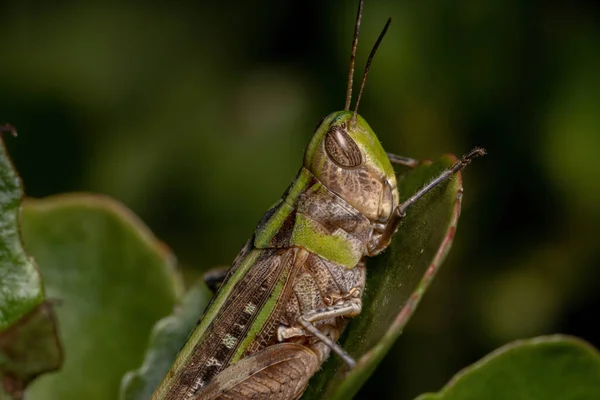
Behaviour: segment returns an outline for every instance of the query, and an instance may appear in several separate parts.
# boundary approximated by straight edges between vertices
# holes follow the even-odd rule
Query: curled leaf
[[[460,212],[462,185],[462,175],[458,174],[450,180],[435,189],[411,207],[393,239],[391,245],[384,254],[368,261],[367,266],[367,283],[361,315],[351,320],[340,341],[341,346],[359,361],[349,373],[338,357],[332,356],[317,375],[312,379],[303,399],[351,399],[368,378],[401,333],[450,249]],[[448,155],[433,163],[423,164],[399,178],[400,201],[407,198],[456,161],[456,157]]]

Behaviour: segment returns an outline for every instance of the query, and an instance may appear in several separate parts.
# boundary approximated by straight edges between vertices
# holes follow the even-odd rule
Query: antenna
[[[350,61],[350,67],[348,77],[346,99],[345,108],[343,109],[347,112],[350,108],[352,93],[353,79],[355,64],[356,51],[359,37],[360,27],[362,17],[362,13],[364,0],[360,0],[357,15],[354,31]]]
[[[352,125],[356,123],[357,112],[363,91],[370,68],[371,63],[378,48],[389,27],[391,23],[391,18],[388,19],[383,29],[373,47],[369,56],[366,64],[364,73],[356,103],[354,113],[352,119]]]

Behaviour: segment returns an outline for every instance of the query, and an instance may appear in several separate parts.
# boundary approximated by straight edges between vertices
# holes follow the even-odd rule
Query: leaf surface
[[[600,353],[588,343],[573,337],[557,335],[516,341],[503,346],[476,363],[460,372],[438,393],[430,393],[419,396],[416,400],[476,400],[480,399],[497,400],[528,400],[533,399],[556,400],[577,400],[600,399]]]
[[[105,197],[82,194],[73,194],[26,201],[23,212],[22,229],[25,243],[40,265],[48,297],[57,303],[56,312],[59,324],[59,334],[64,345],[65,359],[62,370],[54,374],[42,376],[31,385],[27,392],[27,400],[117,399],[123,374],[141,363],[152,326],[160,319],[171,312],[180,294],[179,278],[174,269],[174,257],[129,210],[115,201]]]

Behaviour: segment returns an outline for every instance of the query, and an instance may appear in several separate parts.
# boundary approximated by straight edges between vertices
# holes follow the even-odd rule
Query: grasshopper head
[[[304,165],[319,181],[371,220],[383,222],[387,220],[398,203],[398,194],[395,174],[387,155],[377,137],[368,124],[361,116],[356,115],[356,122],[352,121],[353,113],[349,111],[340,111],[333,113],[326,117],[317,129],[305,152]]]

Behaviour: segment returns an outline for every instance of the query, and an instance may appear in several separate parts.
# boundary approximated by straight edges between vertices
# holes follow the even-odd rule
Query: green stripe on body
[[[246,274],[252,267],[263,250],[254,249],[249,252],[231,278],[226,281],[219,291],[217,296],[211,304],[202,318],[199,324],[192,333],[181,350],[171,368],[172,373],[167,374],[167,377],[171,376],[175,377],[187,364],[196,347],[202,344],[202,338],[215,319],[225,302],[229,297],[235,286]],[[160,385],[157,391],[159,400],[167,393],[176,381],[176,379],[169,379],[169,383],[167,387],[162,387],[166,380]]]
[[[237,348],[236,352],[230,360],[230,364],[233,364],[242,358],[246,350],[254,341],[256,337],[262,330],[265,322],[269,319],[279,300],[281,294],[284,288],[291,270],[296,260],[292,260],[290,266],[286,266],[269,297],[262,307],[248,331],[244,339]]]
[[[311,173],[306,169],[302,167],[296,179],[292,184],[288,191],[286,198],[280,201],[274,214],[269,218],[268,222],[263,225],[255,231],[254,247],[258,248],[270,248],[272,240],[280,230],[282,225],[286,219],[292,212],[300,194],[304,192],[313,177]]]
[[[360,260],[363,254],[360,241],[352,237],[346,232],[340,229],[332,234],[327,232],[319,223],[308,217],[298,212],[291,240],[292,244],[302,247],[311,252],[314,253],[327,260],[343,266],[348,269],[354,268]]]
[[[290,245],[298,246],[318,255],[327,260],[343,266],[348,269],[354,268],[363,255],[364,246],[359,239],[340,229],[331,234],[320,223],[301,213],[297,213],[292,234],[289,241]],[[272,248],[272,240],[279,232],[284,222],[294,210],[298,199],[301,194],[314,192],[320,189],[328,190],[317,181],[311,188],[307,187],[315,177],[306,168],[302,168],[297,178],[291,186],[285,199],[279,203],[276,210],[266,223],[261,226],[255,233],[254,245],[258,248]]]

